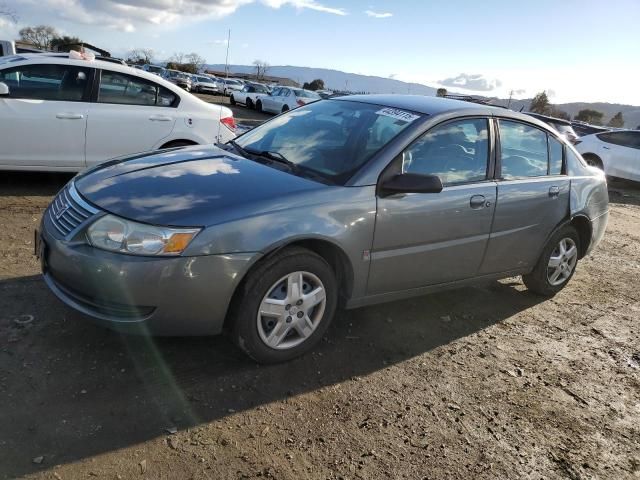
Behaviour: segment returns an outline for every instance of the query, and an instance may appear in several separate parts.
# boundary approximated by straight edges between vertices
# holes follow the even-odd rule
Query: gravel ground
[[[611,214],[608,232],[598,251],[581,261],[570,285],[550,301],[529,294],[518,278],[341,313],[316,352],[286,364],[264,367],[251,363],[224,338],[153,339],[122,336],[89,324],[68,311],[45,289],[33,253],[32,231],[50,198],[70,177],[56,174],[0,174],[0,474],[0,478],[217,479],[256,478],[292,479],[640,479],[640,290],[640,187],[616,182],[610,186]]]

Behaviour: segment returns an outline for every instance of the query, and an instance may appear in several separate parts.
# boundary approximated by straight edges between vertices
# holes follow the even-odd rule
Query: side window
[[[281,94],[281,96],[286,97],[290,96],[291,92],[291,90],[287,89],[282,89]]]
[[[100,86],[98,94],[98,103],[104,103],[134,105],[147,106],[171,106],[175,100],[175,95],[171,92],[150,81],[122,73],[103,70],[101,76]]]
[[[275,88],[272,92],[272,96],[278,96],[280,94],[281,88]]]
[[[6,69],[0,71],[0,82],[6,83],[10,89],[9,98],[18,98],[57,101],[82,101],[87,99],[87,95],[89,83],[90,69],[71,65],[39,64],[41,65],[27,65]]]
[[[178,96],[172,92],[164,87],[160,86],[159,89],[156,105],[166,107],[176,107],[178,102]]]
[[[502,176],[505,179],[542,176],[547,175],[548,163],[547,134],[541,130],[518,122],[503,120],[499,120],[499,127],[501,154]]]
[[[562,143],[553,137],[548,135],[549,149],[549,175],[561,175],[563,172],[563,153],[564,149]]]
[[[466,119],[446,123],[435,127],[427,132],[410,146],[403,154],[402,173],[411,173],[437,175],[445,185],[483,180],[487,178],[487,170],[489,154],[488,131],[488,124],[486,119]]]
[[[602,133],[597,135],[598,138],[604,142],[627,147],[632,148],[640,148],[640,133],[632,132],[610,132],[606,133]]]

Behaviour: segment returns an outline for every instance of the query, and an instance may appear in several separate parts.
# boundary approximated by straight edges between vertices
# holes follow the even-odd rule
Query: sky
[[[352,73],[394,78],[465,93],[503,97],[528,98],[545,89],[553,103],[596,101],[640,105],[640,63],[637,58],[640,47],[640,0],[617,0],[606,2],[576,1],[426,0],[179,0],[0,0],[0,10],[13,10],[18,22],[0,16],[0,39],[16,38],[18,30],[25,25],[50,24],[62,33],[75,36],[123,57],[132,48],[152,48],[158,61],[166,60],[175,52],[196,52],[212,63],[225,63],[227,30],[231,30],[229,64],[251,64],[256,58],[274,65],[290,65],[337,69]]]

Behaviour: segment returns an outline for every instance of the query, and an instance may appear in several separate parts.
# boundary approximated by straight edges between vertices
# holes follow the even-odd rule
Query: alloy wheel
[[[299,345],[312,335],[322,320],[327,302],[325,288],[321,280],[315,275],[309,272],[301,271],[295,271],[281,278],[270,288],[260,304],[257,316],[257,327],[260,338],[268,346],[274,349],[283,350],[293,348]]]
[[[578,250],[574,240],[568,237],[560,240],[560,241],[552,252],[548,262],[547,271],[547,281],[553,286],[557,286],[562,284],[568,280],[576,266],[578,255]]]

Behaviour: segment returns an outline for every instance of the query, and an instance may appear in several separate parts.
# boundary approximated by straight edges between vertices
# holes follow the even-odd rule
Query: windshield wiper
[[[249,152],[242,147],[234,140],[230,140],[228,143],[232,145],[237,152],[242,156],[246,158],[249,158]]]

